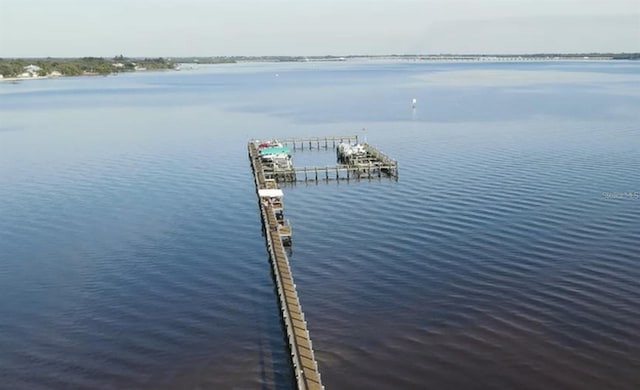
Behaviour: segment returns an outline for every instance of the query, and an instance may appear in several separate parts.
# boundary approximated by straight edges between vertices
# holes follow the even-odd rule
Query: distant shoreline
[[[34,77],[14,77],[0,78],[0,82],[9,82],[16,81],[31,80],[48,79],[52,77],[46,76],[36,76]]]
[[[330,61],[369,60],[403,60],[426,61],[512,61],[561,60],[640,60],[640,53],[574,53],[568,54],[564,53],[540,53],[538,54],[413,54],[391,55],[355,55],[337,56],[333,55],[319,56],[231,56],[227,57],[213,56],[174,57],[171,60],[178,64],[213,64],[257,62],[307,62]]]
[[[49,76],[51,75],[43,76],[35,76],[13,77],[8,77],[0,78],[0,82],[14,82],[34,80],[53,79],[57,79],[75,77],[92,77],[101,76],[105,77],[110,76],[116,76],[121,73],[102,74],[96,73],[86,73],[88,74],[72,75],[61,75]],[[142,72],[161,72],[171,70],[169,69],[152,69],[154,70],[139,71]]]
[[[4,62],[19,63],[22,68],[32,68],[28,74],[24,73],[19,76],[2,77],[0,73],[0,82],[18,82],[28,80],[52,79],[64,77],[101,76],[115,75],[123,73],[177,70],[189,70],[192,65],[204,65],[250,63],[320,62],[373,61],[417,61],[431,62],[435,61],[450,62],[543,62],[566,61],[601,61],[640,60],[640,53],[587,53],[583,54],[539,54],[517,55],[458,55],[450,54],[428,55],[366,55],[332,56],[249,56],[223,57],[181,57],[166,59],[160,58],[151,60],[147,59],[128,59],[129,63],[134,65],[129,69],[122,69],[122,63],[115,61],[123,61],[122,57],[111,60],[100,58],[48,58],[44,59],[32,58],[0,58],[0,65]],[[44,75],[39,74],[40,66],[51,68],[60,63],[80,63],[88,60],[94,61],[98,60],[110,66],[118,66],[114,69],[103,69],[99,72],[85,70],[80,73],[62,73],[57,70]],[[146,61],[145,65],[150,64],[154,66],[149,68],[136,65],[135,61]],[[36,67],[31,63],[41,64]]]
[[[8,77],[0,78],[0,82],[9,82],[26,81],[33,80],[54,79],[76,77],[106,76],[117,75],[118,73],[109,74],[87,73],[89,74],[73,75],[58,75],[52,76],[48,75],[44,76],[28,76]],[[159,69],[155,71],[160,71]]]

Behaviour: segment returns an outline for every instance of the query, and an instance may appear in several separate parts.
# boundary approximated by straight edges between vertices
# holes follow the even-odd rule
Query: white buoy
[[[412,108],[416,108],[417,100],[418,99],[414,98],[412,100]]]

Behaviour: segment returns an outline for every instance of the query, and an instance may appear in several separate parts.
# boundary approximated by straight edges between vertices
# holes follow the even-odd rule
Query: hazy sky
[[[37,56],[111,56],[122,54],[126,56],[251,55],[320,55],[433,53],[499,53],[640,51],[640,0],[294,0],[0,0],[0,57]]]

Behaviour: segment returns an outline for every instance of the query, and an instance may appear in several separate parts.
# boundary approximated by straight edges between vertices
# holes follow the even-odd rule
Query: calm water
[[[176,72],[73,78],[0,84],[0,389],[291,389],[290,371],[246,153],[246,140],[253,138],[357,133],[399,161],[400,179],[344,183],[299,184],[285,189],[285,210],[294,230],[292,268],[327,389],[638,389],[640,380],[640,198],[640,65],[629,62],[499,63],[342,63],[220,65]],[[296,164],[332,164],[332,152],[295,152]]]

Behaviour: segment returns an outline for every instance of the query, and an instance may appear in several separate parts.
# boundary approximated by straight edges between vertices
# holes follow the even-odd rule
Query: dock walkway
[[[248,149],[258,200],[265,239],[278,295],[278,299],[289,347],[297,388],[301,390],[323,390],[321,379],[304,315],[299,301],[291,270],[284,246],[291,245],[291,228],[283,213],[283,194],[278,183],[294,183],[298,181],[345,180],[369,179],[387,177],[398,180],[398,163],[366,142],[358,143],[358,135],[344,136],[293,138],[265,141],[249,141]],[[290,149],[304,151],[306,146],[307,150],[335,148],[338,166],[295,167],[291,160]]]
[[[265,238],[278,294],[278,300],[291,354],[292,365],[296,378],[296,382],[298,390],[324,390],[320,376],[304,314],[301,307],[287,256],[285,252],[284,245],[288,231],[290,241],[290,227],[284,228],[278,220],[278,212],[282,213],[282,202],[277,206],[269,199],[264,198],[261,194],[275,194],[278,189],[274,179],[265,178],[263,167],[255,142],[250,142],[248,146],[250,158]]]

